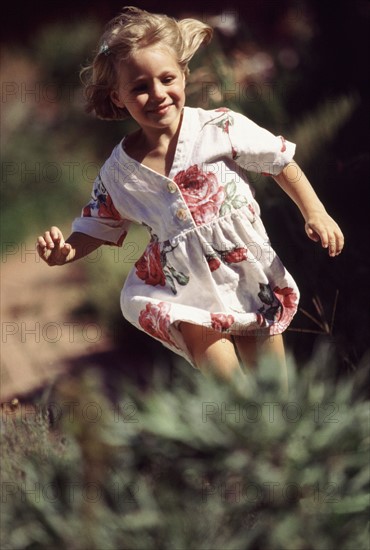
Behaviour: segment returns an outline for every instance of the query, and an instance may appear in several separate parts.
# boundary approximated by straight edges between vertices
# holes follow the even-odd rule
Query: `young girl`
[[[48,265],[62,265],[81,258],[104,244],[121,246],[131,222],[145,225],[151,236],[148,246],[129,274],[121,294],[122,313],[131,323],[189,361],[193,366],[227,379],[240,370],[240,365],[253,366],[261,352],[273,354],[284,365],[283,332],[289,325],[297,309],[299,294],[296,284],[272,248],[260,217],[260,210],[246,178],[246,170],[270,174],[297,205],[303,215],[307,235],[329,250],[330,257],[339,254],[343,246],[343,236],[337,224],[327,213],[307,179],[293,159],[295,145],[261,128],[244,116],[225,108],[208,110],[185,107],[185,87],[189,61],[201,44],[211,41],[212,28],[192,18],[177,21],[164,15],[151,14],[134,7],[127,7],[107,27],[92,65],[85,69],[87,109],[103,119],[123,120],[130,115],[138,124],[138,130],[124,137],[104,164],[94,184],[91,199],[78,218],[74,220],[70,237],[66,241],[58,227],[53,227],[38,238],[38,252]]]

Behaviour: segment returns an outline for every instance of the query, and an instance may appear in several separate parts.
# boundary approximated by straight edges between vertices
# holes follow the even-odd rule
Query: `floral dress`
[[[206,333],[209,329],[232,334],[280,334],[288,327],[297,309],[299,294],[296,284],[272,248],[260,216],[260,210],[246,176],[247,171],[276,175],[293,159],[295,145],[263,129],[241,114],[222,108],[211,111],[185,107],[174,160],[168,178],[136,161],[125,153],[124,140],[116,146],[95,180],[91,200],[73,224],[73,230],[101,239],[111,244],[121,245],[132,222],[145,225],[150,233],[150,243],[129,274],[121,293],[121,306],[124,318],[194,365],[193,360],[182,336],[179,326],[182,321],[201,325]]]

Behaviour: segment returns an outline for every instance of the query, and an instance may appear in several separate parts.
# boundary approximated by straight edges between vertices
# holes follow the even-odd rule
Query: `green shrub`
[[[280,391],[274,364],[262,362],[255,374],[246,376],[245,383],[222,384],[180,364],[171,377],[156,374],[141,392],[126,379],[116,379],[116,398],[109,398],[98,370],[91,368],[80,375],[59,381],[53,396],[34,403],[35,413],[20,404],[17,415],[6,409],[3,416],[2,455],[3,548],[74,549],[150,549],[289,550],[358,550],[368,548],[369,430],[369,403],[363,396],[367,373],[364,362],[347,380],[336,381],[335,367],[329,359],[331,350],[322,348],[313,361],[300,371],[290,362],[290,391],[288,397]]]

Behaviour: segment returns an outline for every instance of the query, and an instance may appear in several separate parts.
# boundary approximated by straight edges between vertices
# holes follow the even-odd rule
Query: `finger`
[[[337,242],[336,255],[338,255],[342,252],[344,245],[344,237],[341,231],[340,230],[338,235],[337,233]]]
[[[337,242],[335,237],[334,236],[329,239],[329,255],[332,257],[336,256],[337,252]]]
[[[330,239],[328,233],[328,231],[324,230],[322,230],[320,234],[320,236],[321,244],[323,248],[327,248],[330,247]]]
[[[59,242],[63,240],[63,235],[59,228],[55,226],[52,226],[50,230],[50,235],[54,242]]]
[[[36,244],[36,250],[38,254],[43,260],[47,262],[49,258],[52,251],[52,250],[43,237],[38,237],[38,240]]]
[[[38,242],[37,241],[36,248],[37,252],[40,257],[43,257],[44,252],[46,247]]]
[[[46,231],[43,237],[45,242],[45,246],[48,248],[54,248],[54,241],[52,237],[51,236],[50,231]]]
[[[70,244],[68,243],[64,243],[60,250],[61,250],[61,252],[66,258],[70,252],[72,248]]]
[[[321,239],[320,238],[317,232],[308,224],[307,223],[305,229],[309,238],[314,241],[317,242]]]
[[[37,244],[36,248],[37,252],[41,258],[45,261],[48,261],[48,259],[51,253],[47,246],[44,246]]]
[[[44,237],[43,236],[39,236],[37,239],[36,244],[36,246],[42,248],[46,247],[46,242]]]
[[[329,255],[332,257],[336,256],[341,253],[342,250],[344,245],[344,237],[341,231],[337,225],[329,235]]]

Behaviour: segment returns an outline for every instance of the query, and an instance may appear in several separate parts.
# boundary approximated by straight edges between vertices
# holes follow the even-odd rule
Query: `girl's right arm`
[[[65,241],[62,233],[58,227],[53,226],[50,230],[45,232],[43,236],[39,236],[37,240],[37,250],[40,257],[50,266],[59,265],[63,265],[82,258],[95,250],[106,242],[83,233],[77,232],[72,233],[69,238]]]

